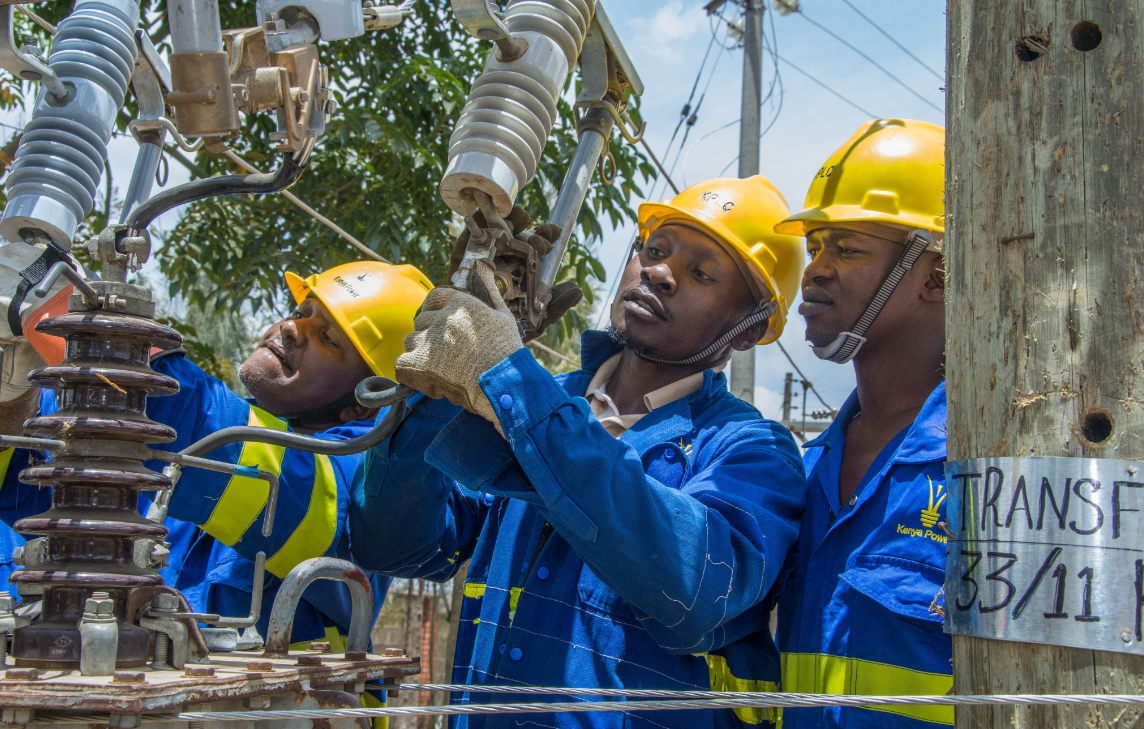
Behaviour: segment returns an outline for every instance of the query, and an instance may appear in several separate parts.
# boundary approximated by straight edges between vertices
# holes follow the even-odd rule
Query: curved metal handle
[[[397,385],[388,392],[377,394],[377,401],[388,398],[392,403],[385,417],[368,432],[355,438],[346,440],[333,440],[250,426],[235,426],[218,431],[201,439],[180,453],[185,456],[201,456],[225,445],[237,442],[261,442],[310,453],[334,456],[356,454],[369,449],[390,437],[400,424],[405,414],[405,399],[414,393],[412,389],[402,385]]]
[[[57,261],[49,270],[33,291],[37,298],[45,298],[50,292],[58,278],[63,275],[73,284],[89,305],[93,304],[98,298],[98,293],[84,278],[81,274],[74,269],[65,261]]]
[[[346,643],[346,652],[365,652],[368,646],[373,619],[373,599],[371,586],[365,572],[348,561],[327,557],[319,557],[303,561],[293,568],[280,585],[269,619],[264,657],[284,657],[288,655],[294,615],[304,592],[315,579],[326,579],[341,582],[347,585],[351,594],[352,616]]]

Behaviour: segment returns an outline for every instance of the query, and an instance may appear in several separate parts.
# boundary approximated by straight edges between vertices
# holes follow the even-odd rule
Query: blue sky
[[[769,40],[772,20],[779,55],[868,112],[858,111],[780,60],[783,101],[773,127],[761,140],[761,172],[776,184],[794,210],[800,209],[814,172],[869,116],[914,118],[944,124],[944,82],[925,67],[944,75],[945,3],[940,0],[848,0],[851,4],[921,60],[924,66],[907,55],[841,0],[801,0],[802,12],[784,16],[773,11],[768,0],[765,26]],[[646,86],[641,108],[648,122],[647,139],[661,159],[690,92],[714,26],[702,10],[707,0],[602,0]],[[718,45],[713,47],[694,99],[706,88],[704,100],[672,177],[680,187],[714,177],[735,175],[739,135],[738,124],[716,131],[739,118],[743,55],[739,48],[721,51]],[[807,348],[801,319],[794,312],[780,341],[828,402],[838,408],[854,385],[852,367],[818,361]],[[792,369],[775,345],[756,350],[756,406],[768,417],[778,416],[785,373]],[[607,233],[598,251],[612,278],[634,232],[631,226]],[[809,21],[820,24],[861,51],[923,98],[917,97],[870,62]],[[764,61],[764,95],[769,86],[774,68],[769,58]],[[762,113],[764,128],[778,109],[767,102]],[[660,200],[672,194],[657,184],[649,194]],[[728,1],[724,14],[730,19],[741,12]],[[716,43],[725,39],[725,31],[719,27]],[[678,138],[667,159],[675,160]],[[801,387],[796,387],[796,405],[801,399]],[[811,410],[821,409],[811,395]]]
[[[763,107],[763,125],[776,122],[762,140],[761,171],[778,186],[793,209],[799,210],[814,170],[870,116],[897,116],[944,123],[943,82],[926,68],[944,72],[945,18],[943,0],[801,0],[803,12],[784,16],[772,10],[767,0],[766,33],[777,41],[783,92],[780,111],[777,94]],[[680,187],[718,176],[735,175],[743,51],[717,45],[727,41],[726,28],[704,15],[704,0],[602,0],[646,86],[640,108],[648,122],[647,139],[661,159],[691,89],[715,27],[717,35],[694,99],[706,92],[672,176]],[[852,368],[817,361],[806,347],[801,319],[794,313],[781,341],[830,405],[838,408],[853,386]],[[756,404],[767,417],[778,416],[784,374],[792,369],[774,344],[757,350]],[[117,197],[125,191],[138,145],[129,136],[114,138],[108,150]],[[606,232],[597,249],[611,280],[634,233],[632,225]],[[813,22],[818,23],[864,53],[932,105],[926,103]],[[925,66],[909,57],[847,5],[847,1],[918,57]],[[794,69],[795,65],[870,114],[837,98]],[[27,114],[15,111],[1,115],[0,123],[22,126]],[[186,170],[172,163],[168,186],[186,181]],[[768,57],[764,62],[764,89],[770,87],[774,66]],[[670,195],[659,183],[644,192],[658,200]],[[670,166],[680,148],[678,138],[664,161]],[[730,19],[740,12],[730,1],[723,12]],[[160,219],[162,228],[173,224],[175,212]],[[796,405],[802,390],[796,387]]]

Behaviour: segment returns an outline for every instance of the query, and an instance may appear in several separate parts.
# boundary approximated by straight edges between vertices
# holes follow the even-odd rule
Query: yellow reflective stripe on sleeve
[[[8,448],[0,451],[0,482],[5,477],[15,450],[14,448]]]
[[[732,674],[726,660],[723,656],[706,654],[710,675],[711,690],[721,692],[777,692],[779,687],[773,682],[740,678]],[[779,713],[776,708],[759,707],[735,708],[734,712],[739,719],[749,724],[773,723],[778,721]]]
[[[228,546],[233,546],[243,535],[262,511],[267,501],[269,485],[266,481],[233,475],[206,523],[202,525],[203,530]],[[257,468],[279,476],[285,451],[283,447],[260,443],[247,442],[243,445],[237,465]],[[251,405],[248,425],[285,431],[287,427],[284,421],[257,407]]]
[[[465,583],[464,588],[464,596],[467,598],[478,599],[483,598],[486,591],[486,585],[479,583]],[[510,588],[510,596],[509,609],[510,613],[515,613],[522,589],[521,587]]]
[[[266,569],[278,577],[284,577],[297,565],[304,560],[324,555],[333,543],[338,524],[338,492],[335,474],[329,456],[317,454],[314,457],[315,475],[309,503],[306,514],[279,550],[267,560]]]
[[[785,653],[781,656],[783,691],[797,693],[820,693],[842,695],[945,695],[953,688],[952,674],[924,672],[890,664],[824,654]],[[892,713],[923,721],[951,726],[955,723],[953,706],[920,706],[877,706],[863,707],[871,710]]]

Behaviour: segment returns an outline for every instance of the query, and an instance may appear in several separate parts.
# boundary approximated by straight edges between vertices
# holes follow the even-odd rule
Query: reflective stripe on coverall
[[[358,564],[396,576],[446,580],[471,556],[457,642],[453,682],[470,684],[725,690],[773,690],[779,678],[779,658],[767,627],[774,586],[795,539],[806,490],[801,460],[790,433],[729,393],[724,375],[708,370],[699,391],[649,413],[617,440],[602,428],[582,396],[597,367],[620,348],[600,332],[586,332],[581,340],[584,370],[554,378],[523,348],[481,376],[481,384],[499,414],[508,442],[488,423],[441,400],[411,399],[411,412],[393,437],[370,451],[354,481],[350,519],[352,549]],[[773,718],[767,710],[677,712],[545,714],[526,717],[538,727],[755,727]],[[505,715],[452,717],[451,726],[496,727],[519,725],[521,718]],[[467,693],[452,696],[453,703],[502,702],[504,695]],[[528,701],[572,701],[568,696],[529,696]]]
[[[945,694],[952,688],[952,638],[943,633],[943,587],[947,539],[937,523],[946,519],[944,469],[946,457],[946,399],[944,381],[929,397],[912,425],[891,442],[866,473],[851,504],[839,505],[838,466],[844,446],[846,425],[859,413],[857,394],[851,395],[826,433],[805,445],[808,492],[794,570],[779,601],[779,643],[782,649],[783,690],[788,692],[868,695]],[[891,729],[916,729],[953,725],[953,707],[890,706],[870,708],[785,709],[782,716],[785,729],[832,727]]]

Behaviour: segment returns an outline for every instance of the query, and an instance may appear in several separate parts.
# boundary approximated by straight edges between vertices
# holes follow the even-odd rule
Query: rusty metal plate
[[[158,671],[146,668],[104,677],[81,676],[78,671],[38,671],[38,678],[29,679],[29,669],[9,669],[0,683],[0,707],[7,709],[37,709],[37,716],[43,711],[137,714],[175,712],[188,705],[209,704],[253,697],[321,690],[341,691],[344,685],[415,676],[420,672],[420,658],[368,655],[362,660],[346,660],[343,654],[304,652],[292,652],[287,658],[267,658],[260,652],[234,652],[225,654],[213,654],[208,668],[214,668],[214,676],[204,676],[203,666],[188,664],[187,670]],[[301,659],[310,664],[320,657],[321,665],[299,665]],[[143,682],[132,682],[141,675]]]

